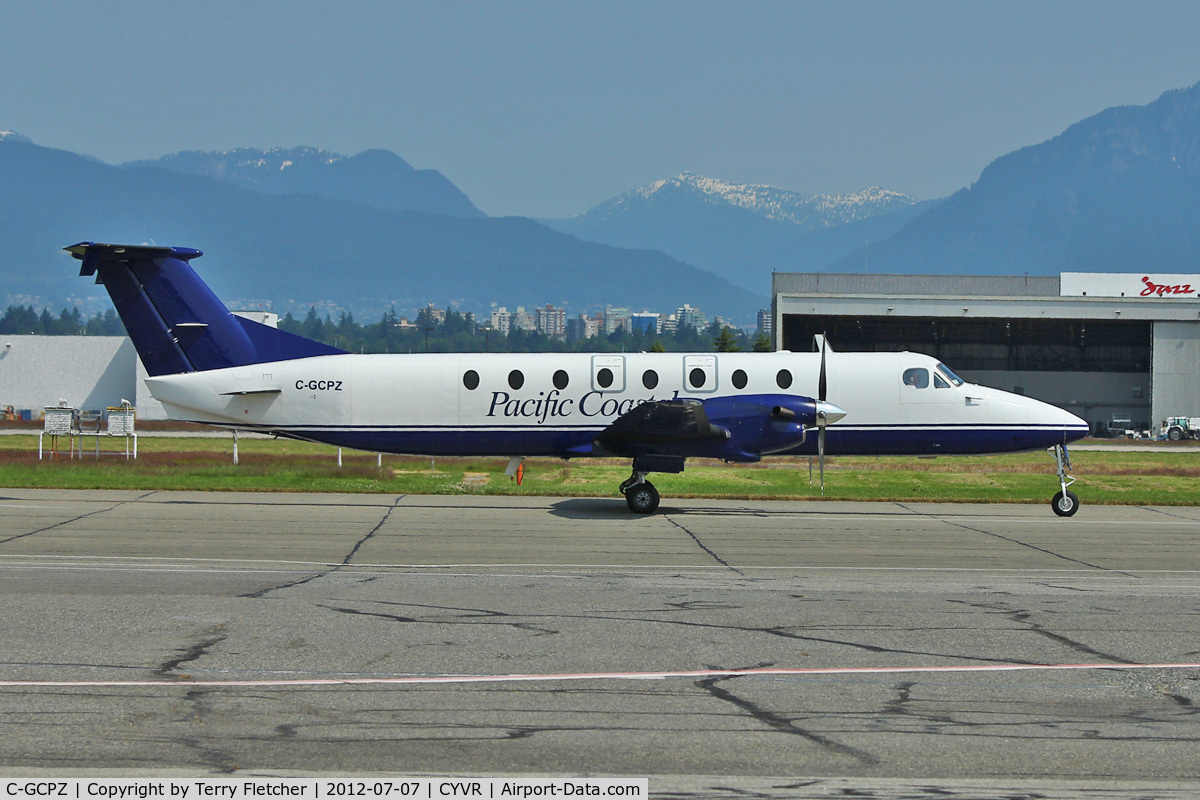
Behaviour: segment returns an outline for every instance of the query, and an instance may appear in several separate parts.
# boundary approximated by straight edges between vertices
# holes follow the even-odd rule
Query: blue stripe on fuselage
[[[836,429],[831,425],[827,430],[825,451],[827,455],[975,455],[1044,449],[1077,441],[1088,434],[1086,427],[1012,425],[991,427],[965,426],[878,426]],[[814,430],[800,447],[787,452],[791,455],[817,455],[817,437]]]
[[[601,428],[493,428],[487,429],[459,428],[320,426],[296,426],[280,428],[256,428],[266,432],[364,451],[443,456],[557,456],[566,457],[586,455],[592,441]],[[923,426],[906,425],[902,426],[865,426],[827,429],[825,451],[827,455],[970,455],[1036,450],[1073,442],[1087,435],[1087,428],[1059,426]],[[804,444],[781,455],[815,455],[817,451],[817,432],[811,429]]]

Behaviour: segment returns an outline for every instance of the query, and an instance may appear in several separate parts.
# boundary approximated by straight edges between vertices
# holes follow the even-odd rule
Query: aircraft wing
[[[662,455],[683,456],[697,455],[712,450],[714,445],[721,445],[732,435],[727,428],[710,423],[703,404],[696,400],[664,400],[641,403],[619,417],[595,437],[595,445],[602,450],[620,456]]]

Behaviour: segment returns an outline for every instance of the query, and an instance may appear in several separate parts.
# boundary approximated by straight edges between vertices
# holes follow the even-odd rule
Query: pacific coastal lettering
[[[578,399],[561,397],[559,390],[555,389],[548,392],[539,392],[537,398],[514,398],[507,392],[494,390],[487,417],[496,417],[533,419],[540,425],[552,419],[570,417],[576,410],[582,417],[615,417],[625,414],[637,405],[653,401],[655,397],[633,398],[605,397],[603,393],[594,391],[589,392]]]
[[[539,391],[539,398],[513,399],[507,392],[497,391],[492,393],[492,401],[487,416],[494,417],[499,413],[505,418],[534,418],[540,425],[552,417],[562,417],[569,416],[576,400],[568,398],[561,398],[559,390],[555,389],[548,394]]]

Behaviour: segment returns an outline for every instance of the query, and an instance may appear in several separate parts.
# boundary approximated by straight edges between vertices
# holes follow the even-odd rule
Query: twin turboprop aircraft
[[[620,487],[632,512],[647,514],[657,510],[660,497],[647,474],[682,472],[687,458],[716,458],[731,462],[755,462],[768,455],[818,455],[823,466],[824,455],[964,455],[1050,449],[1056,460],[1060,490],[1050,503],[1059,516],[1072,516],[1080,505],[1070,486],[1068,444],[1088,434],[1087,422],[1061,409],[1029,398],[967,383],[934,358],[914,353],[833,353],[822,340],[815,353],[444,354],[370,355],[351,353],[232,315],[189,266],[202,252],[187,248],[83,243],[65,248],[82,262],[81,274],[105,285],[148,373],[148,389],[173,419],[273,434],[375,452],[445,456],[625,457],[632,460],[632,474]]]

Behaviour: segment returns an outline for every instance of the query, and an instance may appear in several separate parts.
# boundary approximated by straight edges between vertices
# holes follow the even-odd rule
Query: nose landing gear
[[[1052,508],[1058,516],[1067,517],[1074,515],[1078,509],[1080,504],[1078,497],[1067,488],[1075,482],[1075,478],[1067,473],[1071,468],[1069,453],[1065,445],[1056,445],[1049,451],[1056,462],[1057,472],[1061,488],[1059,492],[1055,494],[1051,501]]]

